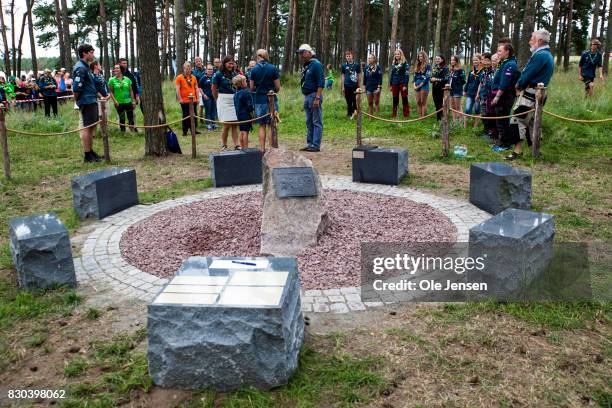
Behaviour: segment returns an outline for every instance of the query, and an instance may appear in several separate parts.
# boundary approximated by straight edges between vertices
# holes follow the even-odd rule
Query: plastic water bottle
[[[462,158],[466,157],[467,153],[467,146],[465,145],[455,145],[454,148],[454,154],[456,158]]]

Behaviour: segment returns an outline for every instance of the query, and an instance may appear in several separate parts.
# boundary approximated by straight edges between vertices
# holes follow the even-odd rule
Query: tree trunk
[[[71,72],[73,64],[71,39],[70,32],[70,22],[68,16],[68,8],[66,0],[61,0],[62,5],[61,14],[62,25],[64,32],[64,43],[63,43],[66,60],[65,69],[66,67],[67,72]]]
[[[297,67],[298,60],[293,53],[296,47],[297,39],[297,32],[298,20],[297,16],[298,6],[298,1],[294,0],[293,15],[293,22],[291,39],[291,43],[289,51],[291,53],[290,60],[293,64],[294,61]]]
[[[413,31],[414,29],[414,40],[412,52],[412,59],[414,60],[419,50],[419,46],[420,30],[421,30],[420,23],[420,18],[421,0],[415,0],[414,24]]]
[[[33,25],[32,12],[32,8],[35,0],[26,0],[29,36],[32,62],[32,69],[36,76],[38,72],[38,68],[36,52],[36,44]]]
[[[261,0],[259,5],[258,12],[258,18],[256,30],[255,48],[259,49],[265,47],[265,40],[266,18],[268,6],[268,0]]]
[[[7,77],[10,75],[11,69],[11,64],[8,40],[7,39],[6,27],[4,19],[4,8],[1,0],[0,1],[0,25],[1,25],[0,29],[2,37],[4,48],[4,65],[5,65],[4,69]],[[8,83],[8,79],[6,77],[7,81]]]
[[[289,11],[288,15],[286,33],[284,47],[284,54],[283,56],[282,71],[287,74],[290,70],[290,56],[294,51],[292,45],[292,33],[294,21],[293,18],[293,9],[295,6],[296,0],[289,0]]]
[[[108,40],[107,25],[105,4],[105,0],[100,0],[99,3],[100,23],[102,30],[102,46],[103,62],[104,77],[108,80],[110,73],[110,65],[108,49]]]
[[[453,49],[453,39],[451,38],[452,32],[452,24],[453,20],[452,19],[454,11],[455,5],[455,0],[450,0],[449,8],[448,12],[446,30],[444,41],[445,48],[443,51],[444,55],[446,55],[450,62],[450,57],[453,52],[452,47]]]
[[[348,0],[341,0],[339,13],[340,15],[340,45],[341,49],[339,54],[342,54],[349,48],[349,44],[351,44],[350,35],[351,31],[348,30],[348,14],[349,4]],[[339,55],[339,61],[343,58]]]
[[[11,2],[9,5],[9,13],[11,21],[11,37],[12,45],[11,49],[12,65],[13,63],[12,70],[13,74],[18,77],[20,76],[20,72],[17,72],[17,66],[16,47],[15,26],[16,28],[15,21],[15,1],[11,0]]]
[[[553,56],[558,45],[557,38],[559,20],[560,6],[560,0],[554,0],[554,3],[552,13],[552,20],[550,30],[551,35],[550,38],[550,42],[551,52]]]
[[[609,69],[609,57],[612,50],[612,5],[608,8],[607,27],[607,32],[603,48],[604,50],[603,66],[603,70],[607,76]],[[604,19],[602,15],[602,22]]]
[[[607,3],[608,2],[604,1],[603,4],[601,12],[601,20],[600,27],[599,36],[601,40],[605,40],[605,27],[606,17],[605,19]]]
[[[133,68],[138,65],[135,56],[135,40],[134,36],[135,18],[134,4],[131,4],[129,13],[130,23],[129,35],[130,49],[130,54],[129,59],[130,57],[129,65]],[[128,57],[126,54],[126,58]]]
[[[322,6],[322,18],[321,41],[321,53],[323,61],[330,61],[331,59],[329,53],[329,45],[330,35],[329,35],[331,7],[331,0],[321,0],[324,2]]]
[[[186,29],[185,4],[184,0],[174,0],[174,19],[176,56],[175,55],[177,70],[177,74],[182,71],[183,64],[186,59]]]
[[[441,34],[443,14],[443,8],[444,0],[438,0],[436,23],[434,42],[434,55],[439,55],[441,52],[440,45],[441,47]]]
[[[389,37],[390,33],[389,26],[389,0],[383,0],[383,6],[382,29],[382,35],[380,45],[380,62],[383,72],[387,70],[389,59]]]
[[[399,12],[399,0],[393,0],[393,12],[391,29],[390,40],[390,55],[388,59],[393,60],[395,52],[397,48],[397,31]]]
[[[534,5],[534,0],[526,0],[525,4],[523,26],[521,40],[520,54],[518,56],[519,63],[521,67],[524,67],[528,60],[530,55],[530,50],[527,45],[532,34],[534,30],[535,24],[535,15],[536,11]]]
[[[495,5],[492,36],[491,49],[492,51],[496,50],[497,44],[500,38],[499,34],[501,33],[502,29],[502,0],[496,0]]]
[[[162,80],[159,69],[160,63],[158,48],[150,45],[157,43],[157,31],[150,28],[157,26],[155,7],[151,7],[149,0],[135,0],[138,57],[141,65],[142,87],[142,94],[141,98],[145,125],[155,125],[166,122],[163,103]],[[145,156],[167,156],[165,138],[166,128],[145,128]]]
[[[424,49],[427,54],[429,54],[431,45],[432,33],[433,29],[432,25],[433,23],[433,12],[435,0],[428,0],[427,21],[427,26],[425,36],[425,40]]]
[[[227,10],[226,11],[226,23],[227,29],[226,27],[227,37],[227,49],[229,55],[235,55],[234,35],[235,35],[233,22],[234,18],[234,8],[232,0],[228,0],[226,3]]]
[[[569,66],[572,42],[572,33],[573,11],[573,0],[569,0],[568,5],[568,11],[566,21],[566,36],[565,41],[566,43],[564,52],[564,56],[563,67],[564,71],[569,71]]]
[[[210,62],[218,55],[216,51],[215,41],[214,34],[213,9],[213,5],[212,0],[206,0],[207,15],[208,29],[208,48],[210,55]]]
[[[23,15],[21,28],[17,49],[16,56],[17,54],[17,72],[21,73],[22,63],[22,46],[25,29],[26,22],[27,16],[27,11]],[[37,78],[36,72],[35,74],[35,78]]]
[[[116,20],[116,31],[115,38],[114,51],[115,61],[118,61],[120,57],[120,47],[121,43],[120,39],[121,29],[121,20],[120,18]]]
[[[356,61],[361,61],[362,56],[361,53],[363,37],[363,32],[364,0],[353,0],[352,15],[352,26],[353,40],[352,47],[354,56]]]
[[[124,26],[124,30],[125,52],[125,58],[129,58],[129,41],[128,30],[129,26],[128,13],[128,7],[127,0],[124,0],[123,5],[122,3],[123,10]],[[128,59],[128,63],[129,65],[129,61]]]
[[[515,55],[519,55],[520,53],[521,44],[519,39],[520,33],[521,15],[521,11],[519,7],[515,7],[515,12],[513,20],[513,31],[511,37],[513,46],[515,51]]]
[[[591,39],[596,38],[597,36],[598,23],[600,8],[600,0],[595,0],[593,7],[593,21],[591,35]]]
[[[556,59],[556,65],[560,65],[562,62],[562,58],[564,51],[565,45],[566,27],[565,23],[566,19],[566,15],[563,15],[560,24],[560,29],[559,36]]]
[[[315,23],[319,2],[319,0],[314,0],[313,6],[308,33],[307,40],[306,38],[306,43],[311,43],[313,39]],[[317,52],[319,51],[321,50],[317,50]]]

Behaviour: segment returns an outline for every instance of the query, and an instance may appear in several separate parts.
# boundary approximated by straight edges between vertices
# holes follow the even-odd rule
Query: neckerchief
[[[397,72],[399,73],[400,68],[402,68],[403,67],[405,63],[401,62],[396,63],[394,60],[392,65],[394,73],[395,72]]]
[[[588,53],[588,57],[592,65],[595,65],[595,60],[599,54],[599,53],[597,50],[594,54],[589,51]]]

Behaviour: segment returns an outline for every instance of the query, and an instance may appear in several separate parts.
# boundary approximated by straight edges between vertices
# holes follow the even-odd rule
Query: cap
[[[300,53],[307,51],[312,53],[314,52],[312,48],[309,44],[303,44],[298,48],[299,49],[295,52]]]

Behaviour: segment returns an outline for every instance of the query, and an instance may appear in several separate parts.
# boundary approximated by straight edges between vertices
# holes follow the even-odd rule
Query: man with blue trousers
[[[304,63],[302,70],[301,83],[301,90],[304,97],[304,109],[306,116],[307,138],[307,145],[300,151],[315,152],[319,152],[323,133],[322,91],[325,83],[323,65],[314,56],[314,52],[311,46],[307,44],[302,44],[299,48],[297,52]]]

